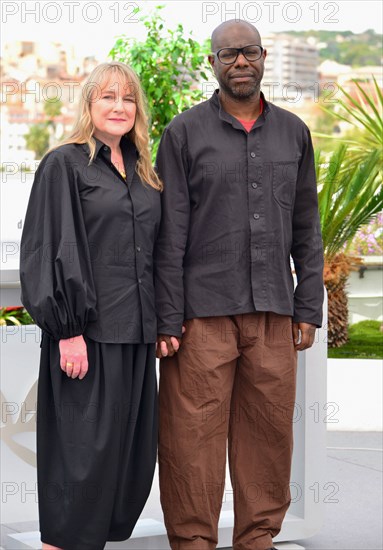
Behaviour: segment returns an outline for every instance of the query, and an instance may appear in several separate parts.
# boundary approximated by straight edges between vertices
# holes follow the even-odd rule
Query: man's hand
[[[173,336],[160,334],[157,336],[156,349],[156,358],[170,357],[174,355],[178,351],[181,344],[181,338]],[[185,331],[184,325],[182,328],[182,335]]]
[[[307,349],[311,347],[314,341],[315,336],[316,326],[308,323],[301,322],[299,323],[293,323],[292,327],[293,331],[294,346],[297,351],[302,351]]]

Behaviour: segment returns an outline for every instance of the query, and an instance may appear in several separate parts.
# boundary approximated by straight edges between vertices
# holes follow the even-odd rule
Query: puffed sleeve
[[[69,159],[58,149],[47,155],[41,162],[36,172],[27,209],[21,241],[20,262],[21,301],[39,327],[55,340],[70,338],[82,334],[88,322],[96,319],[96,296],[93,279],[90,253],[76,178]]]

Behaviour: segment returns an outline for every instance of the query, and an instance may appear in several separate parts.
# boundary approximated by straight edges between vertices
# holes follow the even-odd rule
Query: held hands
[[[173,336],[159,334],[157,338],[156,347],[156,358],[170,357],[174,355],[178,351],[181,344],[181,338]],[[186,330],[184,325],[182,328],[182,335],[185,331]]]
[[[299,323],[293,323],[292,328],[293,332],[294,346],[297,351],[302,351],[307,349],[311,347],[314,341],[315,336],[316,326],[308,323],[301,322]]]
[[[84,378],[88,370],[87,348],[83,336],[82,335],[67,339],[63,339],[59,341],[60,357],[60,368],[66,373],[68,377],[74,378],[78,377],[80,380]]]

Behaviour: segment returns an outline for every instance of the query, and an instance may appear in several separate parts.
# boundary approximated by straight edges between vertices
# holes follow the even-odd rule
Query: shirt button
[[[251,152],[250,155],[252,158],[255,158],[256,156],[255,152]]]
[[[108,146],[105,146],[103,147],[104,151],[108,151],[109,147],[108,149]]]
[[[139,285],[140,284],[142,283],[142,279],[140,277],[138,280]]]
[[[141,250],[141,247],[140,246],[136,246],[137,253],[138,252],[142,251]]]
[[[252,182],[252,186],[255,190],[258,186],[258,184],[254,182],[253,184]]]
[[[255,213],[253,215],[254,219],[259,219],[259,214]]]

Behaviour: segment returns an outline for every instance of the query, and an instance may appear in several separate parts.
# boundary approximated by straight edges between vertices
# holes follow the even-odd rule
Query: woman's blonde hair
[[[149,144],[149,124],[146,101],[138,76],[132,68],[124,63],[114,61],[100,64],[93,70],[86,80],[83,87],[77,116],[73,129],[70,135],[54,147],[50,148],[48,152],[62,145],[73,143],[82,144],[87,142],[90,152],[90,164],[94,158],[96,147],[96,143],[93,136],[95,129],[91,116],[91,109],[92,97],[95,90],[100,91],[102,86],[113,76],[120,77],[133,92],[136,104],[135,124],[127,135],[137,148],[139,155],[136,166],[136,170],[142,181],[147,183],[155,189],[162,190],[163,186],[152,165]]]

